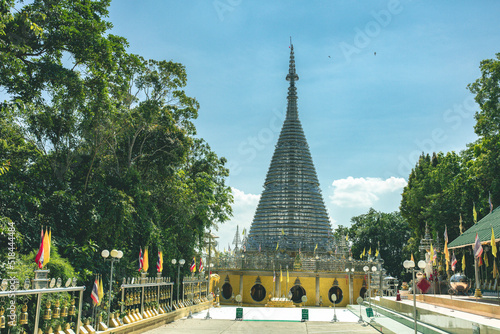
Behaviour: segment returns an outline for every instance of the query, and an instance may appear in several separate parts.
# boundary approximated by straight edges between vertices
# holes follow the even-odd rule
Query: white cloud
[[[403,178],[391,177],[385,180],[378,178],[362,178],[354,178],[350,176],[345,179],[335,180],[332,184],[333,188],[333,193],[330,197],[332,204],[341,207],[365,207],[367,208],[373,206],[377,203],[382,201],[384,197],[395,194],[399,195],[408,182]]]
[[[234,205],[237,205],[243,207],[256,207],[260,198],[260,195],[251,194],[247,194],[244,192],[240,190],[233,187],[231,187],[234,199]]]

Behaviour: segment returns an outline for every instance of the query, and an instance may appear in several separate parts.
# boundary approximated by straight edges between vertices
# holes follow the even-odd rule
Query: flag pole
[[[94,328],[96,328],[97,320],[96,314],[97,315],[95,302],[93,300],[92,302],[92,308],[93,324]],[[95,280],[96,280],[98,276],[96,275],[94,278],[94,283],[92,287],[92,290],[95,284]]]

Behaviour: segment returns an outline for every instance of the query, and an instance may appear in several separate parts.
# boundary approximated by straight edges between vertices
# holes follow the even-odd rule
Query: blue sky
[[[130,51],[152,59],[172,60],[186,65],[188,76],[187,94],[198,99],[201,106],[196,124],[199,136],[204,138],[218,154],[228,159],[231,175],[228,181],[235,194],[234,218],[219,228],[221,250],[231,241],[236,229],[250,226],[284,117],[288,84],[285,78],[288,68],[290,35],[293,40],[296,58],[299,115],[307,138],[320,182],[324,199],[334,227],[338,225],[350,225],[350,218],[367,212],[370,207],[386,212],[398,210],[401,194],[409,173],[422,151],[459,151],[475,140],[473,115],[477,108],[466,85],[479,78],[479,61],[494,57],[500,46],[500,1],[467,2],[392,1],[322,1],[194,0],[190,1],[114,0],[110,8],[110,20],[114,25],[112,33],[128,38]]]

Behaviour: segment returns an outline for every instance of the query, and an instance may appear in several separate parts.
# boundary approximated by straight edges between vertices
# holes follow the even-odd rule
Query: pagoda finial
[[[298,76],[295,69],[294,50],[291,38],[290,36],[290,55],[289,68],[289,72],[286,77],[286,80],[290,82],[290,87],[289,85],[287,100],[288,98],[287,114],[287,118],[298,118],[297,97],[297,93],[295,85],[295,81],[299,80]]]
[[[234,246],[235,244],[235,250],[239,248],[238,247],[241,243],[241,241],[239,235],[239,227],[237,224],[237,228],[233,241]]]

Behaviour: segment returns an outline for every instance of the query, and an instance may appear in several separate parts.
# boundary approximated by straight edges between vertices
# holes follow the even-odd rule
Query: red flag
[[[138,271],[140,272],[143,268],[143,261],[144,261],[142,252],[142,248],[140,248],[139,258],[139,262]]]
[[[37,264],[39,269],[42,269],[43,267],[44,255],[44,236],[43,229],[42,227],[41,237],[41,241],[39,250],[36,256],[35,261]]]

